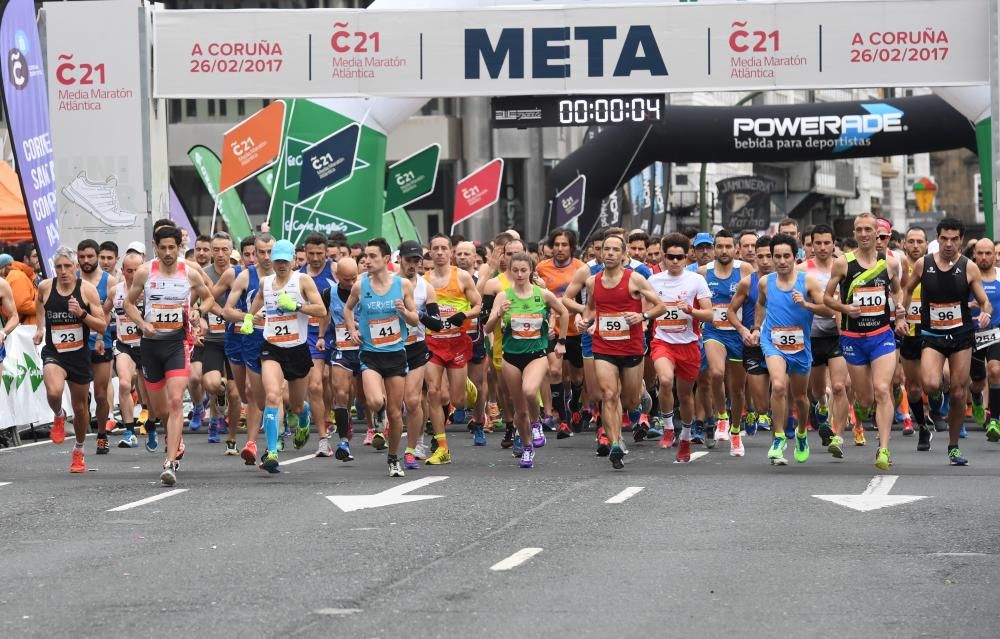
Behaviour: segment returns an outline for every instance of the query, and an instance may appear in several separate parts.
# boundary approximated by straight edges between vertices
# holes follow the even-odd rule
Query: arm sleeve
[[[495,295],[482,295],[482,301],[480,317],[480,324],[485,325],[489,318],[491,313],[493,304],[495,299]]]
[[[436,302],[426,303],[426,312],[421,315],[420,320],[423,325],[433,331],[441,331],[444,327],[444,323],[440,317],[440,311]]]
[[[325,308],[329,309],[331,301],[331,295],[332,287],[324,289],[321,293],[321,298]]]

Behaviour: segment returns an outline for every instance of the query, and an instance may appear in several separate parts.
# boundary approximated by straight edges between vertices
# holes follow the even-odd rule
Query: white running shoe
[[[716,425],[716,431],[714,437],[717,441],[728,441],[730,438],[730,420],[728,419],[717,418]]]
[[[428,445],[422,441],[419,441],[414,448],[414,455],[417,459],[421,460],[425,460],[431,456],[431,452]]]
[[[137,215],[121,209],[116,189],[118,179],[114,176],[109,176],[105,182],[94,182],[89,180],[85,172],[81,172],[71,183],[61,190],[67,199],[80,207],[108,226],[121,227],[134,225]]]

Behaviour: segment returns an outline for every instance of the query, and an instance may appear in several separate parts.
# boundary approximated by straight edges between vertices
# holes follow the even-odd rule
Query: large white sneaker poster
[[[60,233],[64,243],[73,244],[84,238],[115,241],[121,251],[130,241],[143,241],[143,225],[146,218],[147,200],[144,184],[142,91],[140,84],[139,3],[135,0],[111,0],[107,1],[45,2],[44,7],[50,111],[60,218]]]

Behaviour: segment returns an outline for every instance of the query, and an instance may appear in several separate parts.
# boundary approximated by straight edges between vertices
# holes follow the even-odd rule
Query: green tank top
[[[546,350],[548,346],[548,306],[544,298],[542,290],[539,286],[533,284],[531,296],[523,299],[516,295],[511,285],[503,290],[512,307],[503,315],[503,352],[511,354],[523,354]]]

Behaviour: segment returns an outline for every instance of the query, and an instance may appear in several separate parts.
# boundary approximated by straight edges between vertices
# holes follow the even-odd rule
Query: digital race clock
[[[494,128],[525,128],[559,126],[575,126],[608,125],[628,123],[650,123],[663,120],[665,110],[665,96],[656,94],[640,95],[616,95],[612,96],[590,95],[562,96],[523,96],[497,97],[492,99],[492,123]]]

